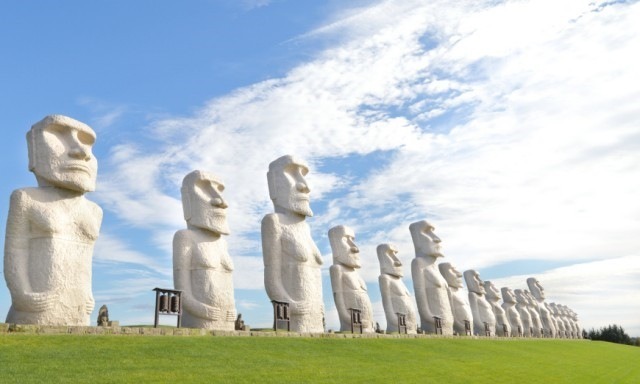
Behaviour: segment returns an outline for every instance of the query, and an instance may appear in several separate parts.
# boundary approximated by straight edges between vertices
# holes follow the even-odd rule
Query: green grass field
[[[95,335],[38,335],[0,334],[0,383],[80,382],[95,383],[165,383],[177,381],[183,383],[401,383],[640,383],[640,348],[602,342],[549,340],[402,339],[350,339],[265,337],[210,337]]]

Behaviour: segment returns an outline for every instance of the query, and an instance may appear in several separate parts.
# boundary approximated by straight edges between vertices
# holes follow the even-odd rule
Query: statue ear
[[[183,213],[185,221],[189,221],[190,220],[192,216],[191,203],[191,199],[190,194],[187,188],[183,187],[181,189],[181,194],[183,210]]]
[[[269,171],[268,170],[267,175],[267,176],[269,196],[271,200],[275,200],[276,196],[276,187],[275,176],[273,172]]]
[[[35,133],[32,128],[32,130],[28,131],[26,136],[27,140],[28,154],[29,161],[28,166],[29,171],[34,172],[36,166],[37,154],[36,141],[35,137]]]

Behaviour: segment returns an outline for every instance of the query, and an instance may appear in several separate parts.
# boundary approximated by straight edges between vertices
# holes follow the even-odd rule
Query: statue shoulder
[[[264,216],[261,223],[261,227],[263,232],[268,231],[272,231],[274,232],[278,230],[281,226],[278,214],[276,213],[271,213]]]

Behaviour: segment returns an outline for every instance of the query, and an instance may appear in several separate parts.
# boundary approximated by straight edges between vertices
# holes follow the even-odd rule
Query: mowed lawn
[[[0,334],[0,383],[80,382],[93,383],[201,383],[469,383],[640,383],[640,348],[602,342],[553,340],[431,339],[353,339],[319,338],[256,337],[81,335],[43,335]]]

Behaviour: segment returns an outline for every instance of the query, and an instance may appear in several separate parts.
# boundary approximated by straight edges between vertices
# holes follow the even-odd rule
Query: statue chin
[[[66,189],[82,193],[90,192],[95,190],[95,180],[88,176],[81,176],[70,174],[54,174],[50,175],[37,175],[38,186],[52,186],[64,189]]]
[[[284,211],[288,211],[297,214],[308,217],[312,217],[313,213],[307,200],[294,200],[289,202],[285,205],[279,205]]]
[[[196,227],[208,230],[215,233],[223,235],[227,235],[230,233],[227,222],[225,216],[216,215],[208,217],[204,218],[198,217],[193,217],[187,221],[188,223]]]

